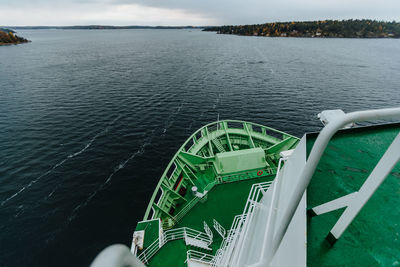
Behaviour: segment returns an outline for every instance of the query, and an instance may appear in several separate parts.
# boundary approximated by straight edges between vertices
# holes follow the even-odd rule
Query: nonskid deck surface
[[[400,266],[400,166],[399,162],[383,183],[363,208],[349,227],[332,247],[326,242],[325,238],[342,213],[343,209],[324,214],[308,219],[308,233],[307,266]],[[356,129],[343,130],[334,136],[330,142],[317,168],[307,192],[308,198],[308,209],[358,190],[395,137],[400,131],[400,124],[382,126],[368,127]],[[308,135],[307,140],[307,148],[309,153],[317,135]]]

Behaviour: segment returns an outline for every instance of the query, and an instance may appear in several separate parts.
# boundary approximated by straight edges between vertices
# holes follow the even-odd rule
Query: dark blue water
[[[153,190],[165,166],[178,148],[192,132],[203,125],[218,119],[241,119],[263,124],[300,136],[305,132],[321,129],[316,114],[322,110],[340,108],[349,111],[372,108],[392,107],[400,104],[400,40],[268,38],[243,37],[184,30],[115,30],[107,31],[38,30],[19,32],[33,43],[14,46],[0,47],[0,266],[86,266],[102,248],[113,243],[129,243],[137,221],[141,219]]]

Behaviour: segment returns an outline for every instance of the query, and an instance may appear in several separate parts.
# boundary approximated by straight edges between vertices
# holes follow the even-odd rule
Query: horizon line
[[[55,28],[78,27],[107,27],[122,28],[133,27],[162,28],[166,28],[170,27],[177,28],[200,28],[211,27],[232,26],[255,25],[267,24],[272,23],[278,23],[301,22],[306,22],[329,21],[338,21],[361,20],[368,20],[387,23],[400,23],[395,20],[383,20],[363,18],[364,19],[329,19],[309,20],[277,21],[260,23],[238,24],[233,24],[211,25],[197,25],[199,26],[191,25],[119,25],[97,24],[63,25],[20,25],[18,26],[16,25],[0,26],[0,28],[29,28],[38,27]]]

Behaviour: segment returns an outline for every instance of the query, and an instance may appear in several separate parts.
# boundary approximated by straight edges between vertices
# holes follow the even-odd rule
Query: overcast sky
[[[21,26],[48,25],[55,26],[96,24],[107,25],[213,25],[240,24],[252,24],[277,21],[288,21],[330,19],[366,18],[390,21],[395,20],[400,22],[400,0],[256,0],[128,0],[0,0],[0,25],[15,26]]]

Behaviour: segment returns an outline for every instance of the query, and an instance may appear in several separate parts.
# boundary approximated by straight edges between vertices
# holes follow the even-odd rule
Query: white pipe
[[[260,259],[264,258],[266,254],[266,246],[267,248],[269,242],[272,240],[271,235],[272,237],[274,227],[272,225],[272,213],[273,213],[276,200],[277,197],[276,194],[277,189],[280,183],[281,178],[279,178],[280,170],[282,161],[285,159],[281,158],[279,161],[278,167],[278,171],[277,172],[274,186],[271,199],[271,203],[269,213],[267,219],[266,231],[264,235],[263,242],[263,246],[262,253]],[[275,222],[276,218],[274,218]]]
[[[390,109],[385,109],[362,111],[354,112],[346,114],[325,126],[318,136],[314,144],[304,168],[298,180],[299,180],[298,184],[294,190],[293,194],[289,201],[288,208],[284,212],[281,223],[273,240],[271,248],[272,250],[270,255],[273,255],[269,261],[270,262],[278,249],[298,206],[305,191],[308,186],[323,153],[332,136],[340,129],[346,125],[353,122],[358,122],[372,120],[385,120],[389,119],[400,118],[400,108],[388,108]]]
[[[276,196],[276,192],[281,180],[279,177],[281,166],[281,162],[287,159],[285,158],[280,158],[279,160],[278,167],[276,175],[276,177],[274,180],[274,187],[272,193],[270,208],[267,219],[266,230],[264,234],[263,240],[263,244],[259,261],[253,264],[248,266],[249,267],[259,267],[266,266],[267,264],[267,258],[269,255],[266,248],[271,241],[272,239],[273,230],[274,226],[271,226],[272,214],[274,207]],[[275,217],[274,220],[276,219]]]
[[[93,262],[91,263],[90,267],[124,267],[122,266],[131,267],[145,267],[145,265],[136,257],[132,254],[128,247],[124,245],[119,244],[115,244],[104,249],[101,253],[97,255]]]

